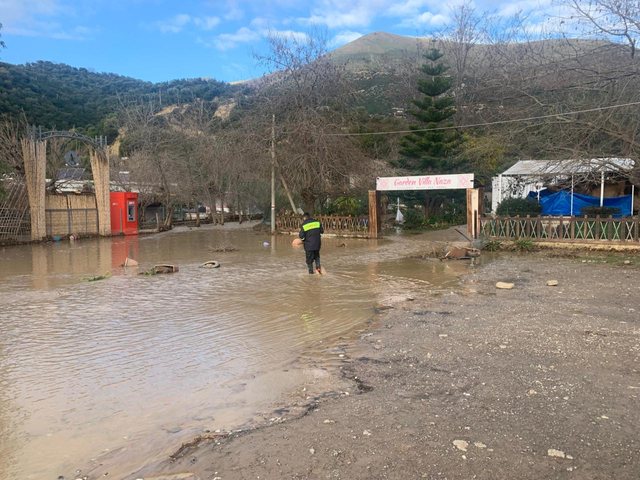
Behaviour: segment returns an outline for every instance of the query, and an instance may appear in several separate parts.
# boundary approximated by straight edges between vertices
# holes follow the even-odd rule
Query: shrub
[[[425,226],[425,219],[424,215],[422,211],[414,208],[407,210],[404,214],[404,222],[403,227],[406,229],[417,229],[421,228]]]
[[[498,216],[536,216],[540,214],[541,208],[539,204],[533,200],[521,198],[507,198],[498,205],[496,212]]]
[[[499,251],[502,247],[502,243],[499,241],[495,240],[491,240],[487,242],[486,243],[483,248],[485,250],[491,252]]]
[[[620,213],[620,209],[615,207],[606,207],[592,206],[590,207],[586,207],[582,208],[581,215],[591,217],[599,216],[606,217]]]
[[[535,249],[535,245],[531,239],[519,239],[514,241],[513,245],[515,250],[522,252],[530,252],[534,250]]]
[[[326,209],[326,213],[330,214],[346,216],[356,216],[366,214],[367,206],[359,199],[354,197],[342,196],[335,199]]]

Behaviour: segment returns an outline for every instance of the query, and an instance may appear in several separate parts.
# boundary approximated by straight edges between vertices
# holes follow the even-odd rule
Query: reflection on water
[[[212,228],[185,232],[172,232],[150,237],[123,237],[0,249],[0,447],[0,479],[53,479],[107,452],[119,452],[121,473],[135,469],[205,429],[234,428],[277,401],[282,394],[305,382],[311,368],[323,368],[335,361],[330,349],[340,337],[350,337],[372,317],[372,306],[398,295],[415,295],[450,285],[466,266],[461,262],[431,262],[404,258],[421,245],[415,240],[384,242],[326,238],[322,250],[327,276],[307,275],[303,252],[290,246],[291,237],[268,238],[248,230],[217,230]],[[181,270],[175,275],[143,276],[136,273],[157,263],[176,263]],[[127,255],[140,261],[140,269],[132,270],[121,267]],[[223,266],[216,270],[199,268],[205,260],[218,260]],[[109,273],[108,279],[88,283],[87,278]],[[230,247],[237,251],[215,252]]]

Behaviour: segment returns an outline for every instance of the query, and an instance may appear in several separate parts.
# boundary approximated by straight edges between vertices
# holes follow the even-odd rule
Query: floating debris
[[[218,268],[220,267],[220,263],[214,260],[212,260],[210,261],[205,262],[199,266],[201,267],[199,268]]]
[[[86,281],[91,282],[103,280],[109,278],[111,275],[111,273],[107,273],[103,275],[98,275],[86,278]]]

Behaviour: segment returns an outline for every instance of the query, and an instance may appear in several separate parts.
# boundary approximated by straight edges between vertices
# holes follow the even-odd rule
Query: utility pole
[[[275,224],[276,220],[275,209],[275,183],[276,185],[275,176],[275,114],[272,114],[271,144],[271,210],[271,234],[274,235],[275,233]]]

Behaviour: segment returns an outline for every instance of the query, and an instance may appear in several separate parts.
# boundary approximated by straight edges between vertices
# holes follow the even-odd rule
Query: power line
[[[327,136],[354,136],[377,135],[406,134],[411,133],[433,131],[451,130],[458,129],[472,128],[495,125],[523,122],[553,118],[592,112],[608,110],[625,107],[640,105],[640,101],[620,104],[581,110],[572,111],[563,113],[550,114],[525,118],[501,120],[483,123],[471,124],[456,126],[438,127],[419,129],[391,131],[367,132],[345,133],[331,133],[325,135]]]

